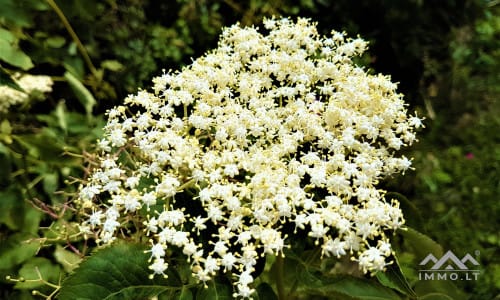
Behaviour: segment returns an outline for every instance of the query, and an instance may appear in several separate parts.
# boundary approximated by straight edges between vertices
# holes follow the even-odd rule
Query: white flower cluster
[[[8,113],[10,106],[26,103],[30,99],[36,99],[41,98],[44,93],[48,93],[52,91],[52,87],[53,83],[52,79],[48,76],[40,75],[32,75],[26,74],[14,80],[24,91],[24,92],[19,91],[7,86],[0,86],[0,113]]]
[[[401,95],[396,92],[396,85],[386,76],[369,74],[353,63],[352,57],[362,54],[368,44],[361,39],[351,39],[334,30],[329,37],[319,36],[313,23],[306,19],[298,19],[296,23],[286,19],[265,19],[263,33],[256,28],[241,28],[237,25],[224,29],[218,48],[198,59],[180,72],[168,73],[153,79],[153,92],[141,91],[127,98],[124,105],[110,110],[104,138],[98,142],[102,152],[100,163],[80,190],[79,197],[89,217],[82,225],[84,231],[97,233],[98,242],[109,243],[134,223],[151,239],[151,269],[154,274],[163,274],[168,267],[168,248],[179,249],[192,265],[193,276],[204,282],[220,271],[233,273],[237,296],[245,298],[252,294],[253,271],[261,254],[281,254],[289,238],[306,234],[320,247],[324,256],[351,255],[365,272],[383,270],[392,249],[384,232],[400,228],[404,221],[397,202],[384,200],[385,191],[377,188],[378,181],[388,175],[406,170],[412,165],[408,158],[397,155],[397,150],[415,141],[414,129],[423,126],[419,117],[408,115]],[[293,229],[285,234],[285,226]]]

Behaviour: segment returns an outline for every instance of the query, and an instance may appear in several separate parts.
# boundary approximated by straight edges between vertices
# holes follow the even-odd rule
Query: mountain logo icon
[[[432,254],[427,255],[420,263],[419,266],[426,266],[430,262],[434,264],[427,270],[469,270],[469,268],[466,264],[477,266],[480,264],[468,253],[460,260],[451,250],[448,250],[439,260]]]

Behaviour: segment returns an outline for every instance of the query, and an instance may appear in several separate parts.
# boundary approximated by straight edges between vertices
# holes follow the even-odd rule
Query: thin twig
[[[58,16],[71,37],[75,43],[85,62],[88,67],[93,75],[98,79],[99,78],[97,70],[93,64],[87,51],[69,22],[64,14],[57,4],[56,4],[54,0],[45,0],[51,7]]]

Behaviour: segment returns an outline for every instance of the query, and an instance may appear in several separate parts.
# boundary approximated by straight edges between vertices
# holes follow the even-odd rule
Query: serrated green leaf
[[[167,280],[161,276],[155,276],[153,280],[148,277],[152,273],[148,268],[148,261],[149,255],[143,251],[148,248],[143,245],[121,243],[123,244],[116,244],[98,251],[82,262],[67,279],[63,281],[60,292],[57,299],[63,300],[86,299],[104,299],[108,300],[113,299],[143,299],[152,297],[169,290],[181,290],[182,283],[173,269],[169,267],[168,272],[169,277]]]
[[[198,291],[196,295],[196,300],[229,300],[233,299],[232,294],[232,287],[229,283],[225,284],[217,282],[213,280],[207,283],[207,287],[201,287]]]
[[[97,103],[91,92],[70,72],[64,72],[64,78],[65,78],[75,94],[77,98],[83,106],[88,117],[91,118],[93,108]]]

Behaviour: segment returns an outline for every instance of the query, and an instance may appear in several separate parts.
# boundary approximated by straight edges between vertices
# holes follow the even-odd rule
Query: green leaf
[[[393,255],[393,263],[387,267],[386,272],[377,272],[376,276],[379,282],[383,285],[392,289],[394,289],[404,294],[412,297],[416,297],[415,293],[412,289],[401,269],[399,265],[397,258]]]
[[[436,257],[441,257],[443,254],[443,250],[441,246],[436,242],[432,239],[426,235],[410,227],[405,227],[405,230],[399,230],[398,232],[405,240],[413,250],[417,258],[421,260],[425,258],[427,255],[432,254]]]
[[[66,106],[64,101],[60,101],[56,107],[55,111],[55,115],[57,119],[58,126],[66,132],[67,132],[68,126],[66,110]]]
[[[143,251],[148,248],[143,245],[122,243],[113,245],[96,252],[87,259],[83,261],[80,265],[62,284],[58,299],[62,300],[87,299],[143,299],[152,297],[169,290],[181,290],[182,283],[175,272],[172,267],[168,269],[168,280],[160,276],[155,276],[153,280],[148,277],[152,273],[148,268],[148,261],[149,255]]]
[[[66,39],[64,37],[60,36],[51,36],[45,40],[45,44],[50,47],[53,48],[58,48],[62,47],[66,43]]]
[[[418,295],[418,299],[427,300],[464,300],[470,298],[454,284],[450,281],[446,280],[419,280],[415,285],[415,291]]]
[[[0,60],[2,60],[13,66],[18,67],[24,70],[27,70],[33,67],[33,64],[29,56],[24,53],[15,43],[11,43],[4,39],[0,39]]]
[[[341,274],[330,276],[323,275],[319,272],[315,272],[313,273],[306,269],[297,274],[297,278],[300,285],[297,290],[310,295],[317,295],[327,297],[334,299],[351,300],[351,299],[362,300],[399,300],[401,299],[397,293],[390,289],[380,284],[375,280],[356,277],[346,274]]]
[[[278,296],[275,293],[271,286],[267,283],[264,282],[258,285],[256,289],[257,294],[260,300],[278,300]]]
[[[193,300],[193,295],[190,289],[184,286],[180,292],[181,293],[177,296],[177,300]]]
[[[233,300],[232,293],[232,287],[229,283],[225,284],[220,283],[213,280],[207,283],[207,287],[201,287],[198,291],[196,295],[196,300]]]
[[[115,60],[106,60],[101,63],[101,67],[115,72],[124,69],[124,66],[119,61]]]
[[[0,132],[7,134],[11,134],[12,132],[12,128],[9,121],[6,119],[0,123]]]
[[[0,186],[5,186],[9,184],[11,179],[12,166],[11,163],[11,157],[9,149],[0,141],[0,170],[2,170],[2,172],[0,172]],[[3,198],[0,202],[0,223],[4,223],[3,217],[5,213],[2,209],[3,203]],[[2,134],[0,134],[1,138]]]
[[[28,10],[22,7],[22,4],[20,4],[20,1],[10,0],[0,0],[0,18],[4,18],[9,21],[19,26],[26,27],[30,26],[33,22]],[[25,0],[21,3],[25,4]],[[39,0],[35,2],[40,2]]]
[[[10,31],[0,27],[0,40],[4,40],[10,43],[15,43],[17,40],[16,36],[11,32]]]
[[[80,256],[71,251],[65,249],[60,245],[56,245],[56,249],[54,252],[54,256],[57,262],[62,265],[65,271],[69,273],[75,269],[81,261],[82,259]]]
[[[41,213],[35,209],[25,201],[21,193],[13,188],[5,191],[0,191],[0,223],[5,225],[12,230],[19,230],[27,233],[36,232],[41,218]]]
[[[19,91],[24,92],[24,91],[12,78],[9,73],[7,73],[4,69],[0,67],[0,86],[7,86],[11,88]]]
[[[350,298],[366,300],[400,300],[401,298],[392,290],[379,284],[375,281],[351,276],[343,274],[338,276],[338,278],[333,282],[323,281],[324,286],[319,290],[326,296],[331,295],[332,292],[344,295]]]
[[[38,257],[34,257],[27,262],[23,266],[19,271],[19,276],[25,279],[25,281],[16,283],[15,287],[19,289],[32,289],[46,285],[42,280],[53,283],[57,283],[60,275],[60,270],[59,266],[55,265],[49,260],[46,258]]]
[[[93,108],[96,104],[96,100],[88,89],[71,73],[67,71],[64,73],[64,77],[67,81],[75,94],[77,98],[83,106],[89,119],[92,115]]]
[[[449,183],[453,182],[453,179],[450,174],[447,173],[443,171],[435,171],[433,175],[436,180],[441,183]]]
[[[18,230],[22,222],[22,217],[24,214],[24,203],[20,198],[20,194],[15,192],[12,190],[9,190],[0,192],[0,223],[7,225],[10,229],[14,230]]]
[[[44,191],[50,196],[51,196],[55,193],[59,186],[58,181],[59,183],[59,174],[56,172],[53,172],[49,173],[45,173],[42,182]]]
[[[16,233],[9,236],[6,241],[4,239],[0,245],[0,269],[9,269],[22,263],[34,256],[40,247],[40,243],[36,241],[30,240],[35,237],[26,233]]]

